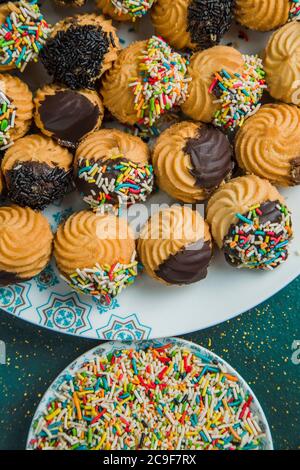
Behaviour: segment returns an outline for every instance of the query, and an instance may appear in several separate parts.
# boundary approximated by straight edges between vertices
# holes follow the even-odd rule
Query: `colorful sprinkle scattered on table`
[[[236,225],[232,226],[228,235],[224,241],[224,249],[226,257],[230,263],[242,268],[244,267],[252,269],[273,270],[285,261],[288,256],[288,246],[293,234],[292,229],[291,214],[285,205],[280,204],[277,200],[273,202],[268,202],[251,207],[247,215],[236,214],[238,221]]]
[[[218,74],[217,72],[209,89],[209,93],[213,93],[218,98],[214,102],[219,105],[218,109],[215,113],[213,122],[216,126],[231,130],[242,126],[246,118],[258,111],[263,92],[267,88],[262,61],[258,56],[252,56],[244,55],[244,72],[231,74],[227,71],[223,69]]]
[[[11,11],[7,16],[4,23],[0,27],[0,32],[1,36],[0,43],[0,66],[13,66],[23,72],[29,62],[32,61],[36,62],[40,51],[45,43],[51,32],[50,26],[48,25],[40,11],[36,0],[29,2],[22,0],[16,4],[9,3],[7,8]]]
[[[0,84],[0,150],[5,150],[13,144],[13,140],[12,142],[10,135],[10,130],[14,128],[15,124],[16,112],[16,108],[5,94],[1,89],[1,81]]]
[[[138,274],[138,263],[136,260],[136,252],[134,252],[132,258],[131,263],[127,264],[122,264],[117,262],[111,266],[101,266],[97,263],[94,268],[78,269],[68,277],[62,276],[63,279],[74,289],[80,293],[83,294],[91,295],[100,300],[103,304],[110,305],[112,299],[121,293],[121,291],[130,285],[133,284]]]
[[[35,449],[109,450],[150,449],[178,450],[183,449],[212,450],[253,450],[261,448],[264,432],[260,426],[258,417],[253,414],[252,406],[253,398],[241,385],[237,377],[228,372],[225,366],[197,352],[172,344],[165,344],[136,351],[132,349],[116,350],[106,356],[97,356],[90,362],[84,363],[80,369],[71,374],[66,375],[44,413],[34,422],[35,438],[30,442],[30,446]]]
[[[147,47],[143,50],[140,59],[139,72],[139,77],[132,77],[131,82],[129,86],[132,87],[134,95],[134,107],[137,113],[137,118],[138,124],[145,124],[151,126],[158,120],[160,116],[174,107],[179,105],[186,99],[187,93],[188,83],[191,79],[187,75],[187,69],[188,61],[178,53],[173,51],[169,45],[160,37],[154,36],[147,41]]]
[[[111,205],[123,206],[124,205],[129,206],[137,202],[145,202],[148,196],[152,193],[154,178],[152,165],[134,163],[126,159],[121,155],[116,155],[108,160],[95,162],[84,158],[79,159],[77,177],[91,186],[88,194],[85,194],[84,201],[88,204],[95,210],[102,206]]]
[[[137,18],[141,17],[147,13],[152,6],[155,0],[108,0],[116,9],[120,14],[129,14],[132,18],[133,22]]]

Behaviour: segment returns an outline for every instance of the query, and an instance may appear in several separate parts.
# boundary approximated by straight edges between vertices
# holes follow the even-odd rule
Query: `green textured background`
[[[294,365],[291,359],[293,340],[300,340],[300,276],[285,289],[260,306],[230,321],[209,329],[184,336],[188,339],[207,347],[225,359],[239,371],[253,389],[261,403],[271,427],[275,449],[300,449],[300,365]],[[58,373],[80,354],[96,345],[96,341],[61,335],[47,330],[42,330],[0,311],[0,340],[5,341],[7,349],[7,365],[0,365],[0,449],[24,449],[27,435],[33,413],[42,395]]]

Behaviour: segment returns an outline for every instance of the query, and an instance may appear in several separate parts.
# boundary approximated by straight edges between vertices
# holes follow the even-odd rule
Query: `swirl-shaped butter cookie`
[[[100,96],[93,90],[72,90],[62,86],[54,84],[46,85],[37,91],[34,99],[35,107],[35,123],[42,133],[58,141],[59,145],[75,148],[83,137],[100,128],[103,119],[104,109]]]
[[[42,209],[55,200],[61,198],[70,190],[72,182],[72,166],[73,156],[68,150],[61,147],[51,139],[47,137],[38,135],[28,135],[17,141],[14,145],[7,150],[1,163],[1,168],[5,179],[8,192],[8,197],[14,202],[22,206],[28,206],[34,209]]]
[[[4,150],[13,144],[13,142],[26,134],[31,125],[33,110],[32,94],[27,85],[23,81],[16,77],[6,74],[0,74],[0,108],[1,112],[0,117],[0,150]]]
[[[82,6],[86,3],[86,0],[54,0],[58,5],[67,6],[81,7]]]
[[[288,256],[288,246],[293,234],[291,216],[283,198],[275,187],[268,181],[253,175],[248,175],[233,180],[219,188],[209,201],[207,209],[207,219],[211,227],[213,239],[224,252],[226,260],[234,267],[264,270],[273,270],[285,261]]]
[[[133,283],[138,273],[134,235],[125,219],[119,218],[111,214],[96,214],[90,211],[83,211],[74,214],[59,226],[54,243],[54,254],[58,268],[66,281],[71,287],[83,294],[88,294],[94,296],[103,302],[109,304],[112,298],[121,292],[124,288]]]
[[[153,24],[155,28],[156,33],[164,38],[174,47],[178,49],[202,49],[214,46],[219,43],[222,37],[228,30],[232,22],[233,14],[233,0],[215,0],[212,2],[208,0],[156,0],[151,12]]]
[[[254,114],[259,107],[263,92],[266,86],[262,61],[258,56],[241,55],[238,51],[231,47],[218,46],[193,55],[188,70],[188,74],[191,78],[188,89],[187,98],[182,106],[183,113],[196,120],[201,120],[205,122],[213,122],[215,126],[221,127],[228,132],[242,126],[247,117]]]
[[[18,206],[11,206],[7,207],[1,206],[0,211],[0,285],[7,285],[28,280],[40,273],[45,268],[49,261],[51,256],[53,238],[49,224],[46,218],[41,214],[36,212],[29,208],[22,208]]]
[[[249,118],[244,125],[239,131],[236,138],[235,147],[236,155],[239,166],[249,173],[253,173],[261,177],[269,180],[273,183],[280,186],[291,186],[300,184],[300,109],[293,105],[283,104],[269,104],[262,107],[254,116]]]
[[[95,88],[96,81],[101,77],[104,72],[110,68],[117,57],[117,53],[120,48],[116,31],[111,22],[100,15],[92,14],[84,14],[66,18],[57,23],[51,35],[41,53],[41,60],[48,72],[53,77],[56,82],[61,83],[73,89]]]
[[[151,194],[154,182],[152,165],[150,163],[150,153],[147,145],[138,137],[123,132],[117,129],[103,129],[92,134],[83,140],[76,152],[75,163],[75,180],[78,190],[83,196],[84,201],[94,210],[111,206],[128,206],[137,202],[145,202],[146,198]]]
[[[264,65],[269,92],[274,99],[288,103],[295,104],[300,107],[300,63],[299,59],[300,51],[300,24],[297,20],[289,23],[273,33],[266,47],[264,55]]]
[[[219,104],[216,101],[216,97],[210,91],[211,85],[213,81],[215,73],[223,69],[232,74],[242,72],[244,62],[242,54],[234,48],[225,46],[217,46],[206,50],[193,54],[188,69],[188,74],[191,78],[189,85],[187,98],[181,107],[185,114],[196,121],[212,122],[214,115],[219,108]]]
[[[163,39],[153,36],[149,40],[137,42],[122,50],[113,66],[105,75],[102,81],[101,91],[105,105],[114,117],[123,123],[134,124],[143,124],[150,127],[164,114],[175,107],[177,107],[185,100],[189,79],[187,75],[187,62],[185,58],[171,49]]]
[[[174,125],[163,132],[158,139],[155,146],[153,154],[153,164],[159,187],[165,191],[174,198],[184,202],[193,203],[207,199],[215,189],[229,177],[233,168],[232,153],[232,148],[226,136],[219,130],[210,125],[185,121]]]
[[[235,0],[235,18],[240,24],[253,30],[264,31],[269,31],[278,28],[286,23],[289,18],[291,3],[289,0]]]
[[[198,212],[192,210],[186,206],[173,205],[167,209],[162,210],[153,215],[142,229],[138,243],[138,253],[148,275],[168,285],[187,285],[201,280],[205,278],[207,274],[207,270],[212,256],[212,244],[208,226]]]

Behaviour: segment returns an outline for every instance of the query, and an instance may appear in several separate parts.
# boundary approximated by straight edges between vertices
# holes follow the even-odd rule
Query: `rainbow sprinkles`
[[[151,8],[155,0],[108,0],[116,9],[119,14],[127,14],[131,16],[133,21],[145,15]]]
[[[189,62],[182,56],[178,53],[173,51],[169,45],[160,37],[154,36],[147,41],[146,47],[141,53],[139,65],[139,77],[131,77],[131,82],[129,86],[133,89],[134,97],[134,108],[137,113],[137,123],[152,126],[159,119],[161,115],[184,102],[187,96],[188,82],[192,79],[187,76],[187,66]]]
[[[55,392],[55,396],[45,407],[43,412],[34,423],[34,437],[29,444],[31,449],[46,450],[149,450],[255,450],[263,448],[265,433],[254,410],[252,395],[244,389],[236,375],[229,373],[226,366],[197,352],[172,344],[164,344],[139,350],[128,349],[116,350],[104,356],[97,355],[91,360],[82,364],[79,369],[66,375]]]
[[[60,276],[69,284],[69,286],[79,292],[80,294],[91,295],[99,300],[104,304],[109,305],[114,297],[120,294],[122,290],[132,284],[135,280],[138,274],[138,263],[136,260],[136,252],[134,252],[130,264],[122,264],[118,262],[110,266],[107,265],[101,266],[97,264],[92,268],[78,269],[68,277],[64,276]]]
[[[1,89],[1,80],[0,82],[0,150],[5,150],[10,147],[13,143],[10,134],[10,130],[14,128],[15,124],[16,112],[16,108],[6,95]]]
[[[29,62],[32,61],[36,62],[40,51],[44,45],[52,30],[41,13],[36,0],[29,2],[20,0],[17,4],[8,3],[7,8],[9,12],[6,17],[4,22],[0,26],[0,66],[4,66],[10,68],[16,68],[23,72]]]
[[[208,91],[211,95],[212,93],[218,98],[213,102],[218,105],[218,109],[215,113],[213,122],[215,126],[230,130],[241,127],[246,119],[257,112],[260,107],[260,101],[264,91],[267,87],[265,79],[265,73],[263,67],[262,61],[258,56],[250,55],[243,55],[244,65],[242,72],[231,74],[224,69],[215,75],[211,85]]]

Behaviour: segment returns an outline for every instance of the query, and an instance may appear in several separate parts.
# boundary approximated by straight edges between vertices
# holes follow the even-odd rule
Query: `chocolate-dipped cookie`
[[[47,137],[38,135],[28,135],[17,141],[14,145],[6,151],[1,164],[2,171],[5,178],[9,199],[17,204],[21,206],[28,206],[34,209],[42,209],[55,200],[61,198],[70,190],[72,183],[72,164],[73,156],[68,150],[61,147],[51,139]]]
[[[34,119],[37,126],[42,133],[58,141],[59,144],[68,147],[75,148],[83,137],[100,128],[104,113],[104,108],[101,99],[95,90],[72,90],[65,87],[54,84],[52,85],[46,85],[37,91],[34,99],[35,109]]]
[[[262,62],[259,57],[244,55],[232,47],[224,46],[216,46],[204,51],[195,53],[192,57],[188,69],[188,75],[191,79],[188,85],[187,97],[181,106],[184,113],[189,117],[197,121],[212,122],[215,126],[220,127],[229,132],[243,125],[245,119],[256,112],[259,107],[263,92],[266,87]]]
[[[193,203],[207,199],[217,187],[230,177],[233,168],[232,149],[227,137],[219,130],[210,125],[185,121],[174,125],[163,132],[157,140],[153,154],[153,165],[159,187],[165,191],[174,198],[186,202]]]
[[[110,304],[111,300],[125,288],[133,283],[138,273],[134,235],[125,219],[118,218],[111,214],[96,214],[90,211],[83,211],[74,214],[59,226],[54,243],[54,254],[56,262],[62,276],[71,287],[82,294],[91,295],[106,304]]]
[[[28,208],[22,208],[18,206],[1,206],[0,211],[0,285],[3,286],[28,280],[37,275],[45,268],[49,261],[51,256],[53,238],[49,224],[47,220],[43,215]]]
[[[173,205],[154,214],[148,221],[141,231],[140,237],[138,243],[138,251],[140,259],[148,275],[168,285],[187,285],[204,279],[207,275],[207,271],[212,255],[212,243],[208,226],[197,211],[192,210],[186,206]]]
[[[8,2],[0,6],[0,27],[2,39],[0,43],[0,72],[8,70],[17,69],[23,72],[30,62],[37,62],[39,54],[51,32],[51,28],[43,16],[36,1],[29,1],[21,0],[14,3]]]
[[[105,105],[114,117],[123,123],[134,124],[139,123],[150,127],[165,113],[177,107],[185,100],[188,81],[186,59],[169,47],[167,43],[160,38],[153,36],[149,40],[136,42],[121,51],[117,59],[110,70],[103,76],[101,92]]]
[[[23,81],[16,77],[6,74],[0,74],[0,150],[4,151],[14,143],[18,139],[26,134],[30,127],[32,121],[33,109],[32,94],[27,85]]]
[[[157,0],[96,0],[96,4],[101,10],[104,15],[108,15],[113,19],[119,21],[130,21],[134,22],[142,17],[151,9],[153,4]]]
[[[222,37],[230,28],[233,18],[233,10],[234,0],[156,0],[151,13],[153,24],[155,28],[156,34],[161,36],[177,49],[182,49],[186,48],[193,49],[203,49],[217,45],[220,41]]]
[[[292,186],[300,184],[300,110],[297,106],[280,103],[265,105],[253,116],[248,119],[245,124],[237,133],[235,144],[235,148],[236,156],[239,166],[247,172],[270,180],[273,184],[281,186]]]
[[[151,193],[153,188],[153,169],[150,163],[150,154],[147,145],[138,137],[127,134],[117,129],[103,129],[90,135],[82,141],[76,152],[74,169],[76,185],[84,200],[94,210],[115,206],[128,206],[137,202],[144,202]]]
[[[207,219],[211,227],[213,237],[220,249],[222,249],[229,264],[235,267],[262,270],[273,270],[285,262],[288,257],[288,250],[290,241],[293,236],[291,214],[283,198],[275,187],[269,182],[254,175],[250,175],[237,178],[222,186],[212,197],[209,201],[207,211]]]
[[[5,188],[3,175],[0,167],[0,201],[2,196],[3,196],[4,188]]]
[[[53,78],[57,82],[61,83],[73,89],[95,88],[96,81],[101,77],[104,72],[108,70],[116,59],[119,48],[119,40],[116,34],[116,29],[112,26],[111,21],[104,18],[103,16],[94,14],[84,14],[66,18],[57,23],[51,35],[41,53],[41,60],[48,72]]]

